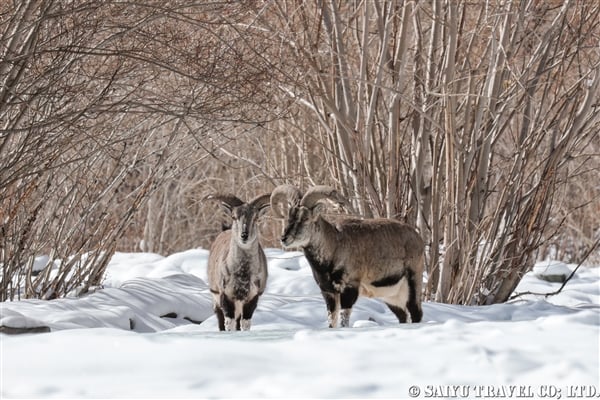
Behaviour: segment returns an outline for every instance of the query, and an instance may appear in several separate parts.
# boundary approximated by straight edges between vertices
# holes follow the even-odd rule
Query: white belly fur
[[[387,302],[396,305],[405,305],[408,298],[408,283],[405,277],[392,286],[376,287],[362,282],[358,291],[361,296],[373,298],[373,297],[382,298]]]

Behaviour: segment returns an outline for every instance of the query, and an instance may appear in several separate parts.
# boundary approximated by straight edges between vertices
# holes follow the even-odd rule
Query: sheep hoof
[[[247,319],[242,319],[240,325],[240,327],[242,331],[246,331],[250,330],[251,326],[251,320]]]
[[[228,331],[235,331],[236,329],[236,323],[235,319],[231,318],[225,318],[225,330]]]
[[[334,312],[328,311],[328,324],[329,328],[336,328],[338,323],[338,317],[337,312]]]
[[[342,309],[340,315],[340,323],[341,327],[349,327],[350,325],[350,319],[351,309]]]

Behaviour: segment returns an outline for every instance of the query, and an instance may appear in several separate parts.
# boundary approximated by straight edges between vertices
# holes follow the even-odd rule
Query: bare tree
[[[5,2],[1,4],[0,61],[0,227],[1,300],[23,297],[51,298],[75,292],[85,292],[101,283],[105,267],[124,236],[132,231],[132,225],[140,225],[140,211],[174,187],[170,182],[207,156],[203,141],[217,140],[222,133],[215,126],[233,121],[257,123],[269,97],[263,89],[268,78],[267,70],[252,60],[255,54],[245,50],[237,31],[227,27],[244,9],[243,5],[202,2],[174,2],[164,5],[152,2],[102,3],[86,0],[63,2],[47,0],[27,0],[22,2]],[[154,227],[157,214],[147,213],[147,227]],[[36,265],[35,256],[49,253],[44,265]],[[164,249],[163,240],[159,233],[158,248]]]
[[[257,11],[257,35],[267,31],[282,58],[281,93],[294,101],[299,111],[286,121],[301,160],[309,152],[318,153],[319,164],[299,163],[295,172],[281,174],[292,181],[312,183],[315,170],[329,169],[328,181],[342,188],[360,214],[402,218],[418,226],[429,247],[429,279],[426,295],[439,301],[468,304],[484,304],[505,301],[524,273],[532,267],[537,251],[546,236],[556,193],[566,181],[561,178],[570,158],[577,157],[592,140],[597,140],[598,124],[597,102],[600,61],[598,42],[599,7],[594,4],[568,1],[545,3],[529,2],[479,3],[436,0],[430,3],[391,0],[370,2],[321,1],[315,5],[291,1],[271,3]]]
[[[22,296],[48,298],[87,290],[101,284],[105,266],[115,250],[168,253],[198,246],[207,247],[220,228],[220,217],[211,206],[199,201],[206,194],[235,188],[238,195],[248,198],[286,182],[302,187],[327,183],[341,189],[359,215],[397,218],[416,225],[427,245],[428,282],[425,296],[443,302],[482,304],[504,301],[537,257],[556,252],[578,260],[597,239],[599,188],[587,182],[598,173],[598,104],[600,7],[593,2],[558,1],[542,2],[496,2],[383,0],[298,2],[293,0],[258,2],[175,1],[162,4],[148,1],[120,2],[28,0],[0,4],[0,300]],[[269,223],[262,226],[269,245],[276,245],[279,227]]]

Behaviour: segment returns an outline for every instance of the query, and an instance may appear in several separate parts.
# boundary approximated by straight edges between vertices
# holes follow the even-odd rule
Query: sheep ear
[[[223,202],[219,202],[219,208],[220,208],[229,216],[233,215],[232,214],[232,207],[227,203]]]
[[[315,204],[311,209],[312,214],[315,216],[319,214],[320,214],[326,210],[326,205],[320,202],[319,202]]]
[[[260,217],[266,214],[270,209],[270,204],[267,204],[259,209],[258,216]]]

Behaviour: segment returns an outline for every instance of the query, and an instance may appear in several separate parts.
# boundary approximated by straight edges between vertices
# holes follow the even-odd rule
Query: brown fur
[[[210,290],[213,295],[213,306],[218,319],[220,330],[245,330],[250,329],[250,320],[255,308],[259,297],[265,290],[268,274],[266,257],[258,239],[258,228],[256,222],[261,211],[269,205],[264,195],[249,203],[230,201],[228,196],[213,196],[212,198],[227,202],[222,206],[231,213],[233,220],[231,229],[220,233],[211,245],[208,262],[208,281]]]
[[[314,231],[311,240],[320,243],[319,248],[323,257],[329,259],[336,265],[347,266],[348,282],[362,282],[369,283],[387,275],[392,275],[402,268],[408,268],[421,276],[423,271],[422,259],[424,248],[423,241],[414,228],[394,220],[382,219],[368,219],[364,220],[350,219],[337,220],[334,226],[322,217],[318,217],[317,223],[319,228]]]
[[[285,230],[282,237],[282,244],[286,247],[301,247],[305,253],[328,306],[330,326],[336,327],[340,301],[354,297],[353,290],[357,289],[360,296],[382,298],[403,323],[409,315],[412,322],[419,322],[422,316],[421,299],[422,276],[424,265],[424,243],[417,231],[412,227],[395,220],[377,219],[338,218],[331,222],[321,216],[319,202],[326,199],[338,202],[342,200],[339,194],[332,188],[320,186],[308,191],[300,202],[296,201],[290,206]],[[342,310],[342,325],[349,323],[350,309]],[[285,191],[290,194],[290,188],[286,186]],[[348,305],[353,300],[346,300]]]

